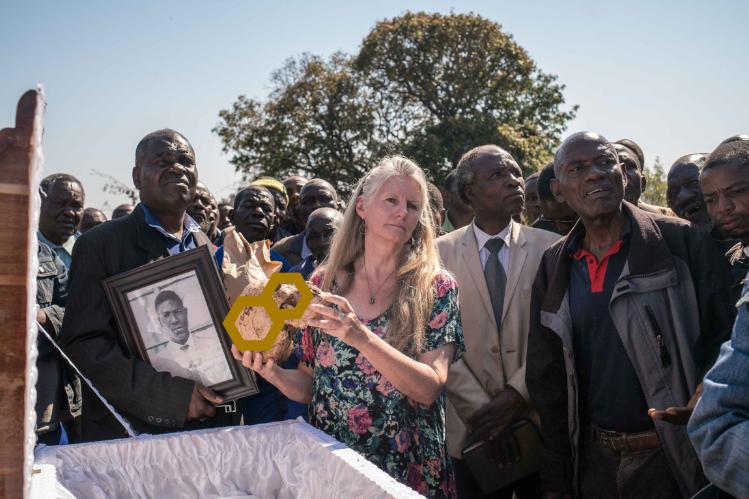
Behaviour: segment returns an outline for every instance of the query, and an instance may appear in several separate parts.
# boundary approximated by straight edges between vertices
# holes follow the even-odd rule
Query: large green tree
[[[410,13],[377,23],[364,40],[358,54],[351,57],[339,52],[327,60],[309,54],[290,60],[272,76],[272,91],[264,102],[240,96],[231,108],[218,113],[222,121],[213,130],[220,136],[235,168],[248,177],[263,174],[279,176],[297,172],[327,178],[346,191],[380,157],[389,153],[402,153],[417,160],[437,183],[454,167],[463,152],[479,144],[495,143],[511,151],[526,172],[536,170],[549,159],[567,122],[574,117],[576,105],[564,110],[563,86],[556,81],[556,77],[542,72],[524,50],[498,24],[476,15]]]
[[[403,140],[404,152],[432,171],[441,179],[457,162],[463,152],[477,145],[495,143],[509,150],[528,172],[538,169],[548,160],[567,122],[574,117],[576,107],[564,112],[563,86],[558,84],[555,76],[541,72],[526,52],[498,24],[473,14],[455,15],[409,13],[393,19],[379,22],[365,39],[353,65],[367,78],[368,85],[395,99],[412,119],[421,119],[413,134]]]

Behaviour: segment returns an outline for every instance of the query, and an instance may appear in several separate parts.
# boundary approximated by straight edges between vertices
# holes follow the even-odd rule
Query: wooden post
[[[36,269],[30,265],[36,259],[35,234],[37,225],[34,202],[37,182],[36,174],[41,158],[42,117],[44,109],[43,90],[27,91],[18,102],[15,128],[0,129],[0,211],[3,215],[0,219],[0,497],[23,497],[27,491],[33,456],[33,440],[26,440],[34,431],[34,376],[30,377],[35,355],[36,331],[32,327],[35,316],[35,288]]]

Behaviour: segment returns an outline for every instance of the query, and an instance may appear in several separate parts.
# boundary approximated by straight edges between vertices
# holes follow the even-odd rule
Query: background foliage
[[[666,195],[667,188],[666,175],[660,157],[656,157],[653,166],[645,166],[644,173],[647,182],[647,186],[641,198],[647,203],[663,207],[667,206]]]
[[[574,117],[578,106],[564,107],[563,87],[555,76],[542,72],[524,50],[498,24],[476,15],[408,13],[376,24],[363,41],[358,53],[352,56],[339,52],[326,59],[308,53],[288,60],[271,77],[272,90],[264,101],[240,96],[230,109],[219,111],[220,123],[212,130],[222,139],[224,151],[232,154],[230,161],[246,179],[263,174],[280,177],[295,173],[326,178],[345,193],[382,155],[400,153],[415,159],[438,184],[457,163],[461,154],[478,145],[494,142],[510,151],[527,174],[547,163],[567,123]]]

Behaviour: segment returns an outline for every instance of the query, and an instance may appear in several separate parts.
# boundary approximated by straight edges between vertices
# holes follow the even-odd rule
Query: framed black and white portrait
[[[104,285],[119,327],[130,350],[157,370],[193,380],[213,389],[227,401],[233,400],[259,392],[254,376],[231,356],[231,341],[222,324],[229,307],[219,275],[208,247],[204,246],[163,259],[106,279]]]

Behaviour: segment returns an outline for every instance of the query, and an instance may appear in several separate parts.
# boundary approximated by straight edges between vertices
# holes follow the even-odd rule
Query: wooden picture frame
[[[227,402],[258,393],[258,386],[254,375],[231,356],[231,340],[221,324],[230,309],[217,268],[207,246],[202,246],[105,279],[103,283],[118,326],[130,351],[159,371],[164,371],[202,383],[217,392]]]

